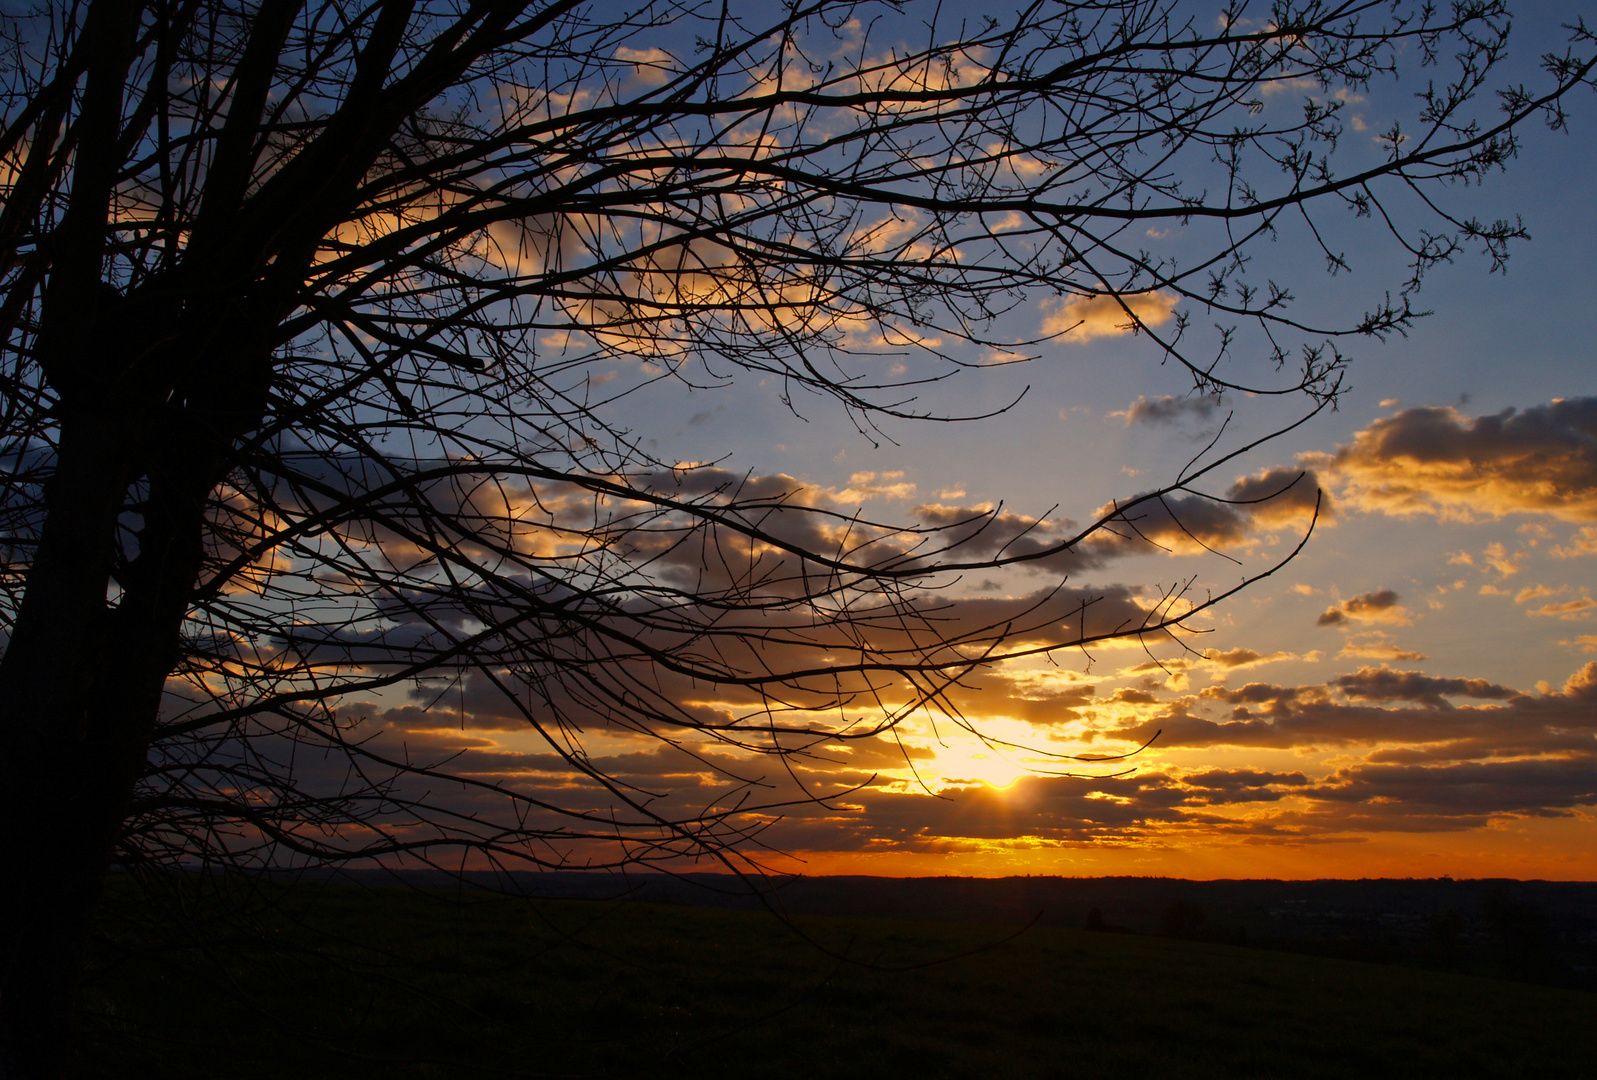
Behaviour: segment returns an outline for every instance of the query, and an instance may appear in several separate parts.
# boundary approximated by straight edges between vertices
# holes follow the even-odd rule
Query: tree
[[[652,3],[226,0],[60,0],[7,19],[0,268],[4,276],[5,653],[0,665],[0,864],[5,865],[3,1031],[11,1076],[47,1074],[65,1030],[83,929],[111,859],[433,856],[469,849],[490,858],[599,864],[710,854],[731,861],[778,809],[758,788],[758,763],[881,734],[986,663],[1113,636],[1165,634],[1217,600],[1175,587],[1148,611],[1070,585],[1010,606],[939,598],[959,572],[1029,562],[1065,576],[1116,548],[1182,535],[1223,455],[1124,501],[1069,537],[1010,531],[1001,515],[895,526],[813,505],[791,486],[658,459],[618,424],[593,364],[620,357],[712,386],[749,371],[838,401],[868,436],[882,419],[920,416],[915,388],[973,366],[970,344],[1022,348],[994,320],[1039,295],[1054,306],[1053,335],[1088,317],[1132,325],[1202,393],[1294,394],[1323,407],[1340,389],[1340,337],[1406,331],[1423,272],[1475,244],[1500,261],[1520,226],[1450,216],[1434,195],[1506,163],[1527,119],[1563,126],[1563,99],[1591,76],[1583,25],[1538,91],[1506,86],[1483,108],[1507,39],[1502,3],[1470,0],[1442,13],[1365,0],[1234,1],[1217,14],[1162,0],[1042,3],[976,26],[900,3]],[[365,741],[351,696],[469,671],[473,686],[497,690],[596,797],[558,806]],[[1287,285],[1252,280],[1245,252],[1286,219],[1373,214],[1410,252],[1407,288],[1342,326],[1297,320]],[[680,812],[591,764],[581,736],[609,725],[683,746],[719,745],[751,762],[715,806]],[[1409,58],[1438,69],[1407,128],[1393,125],[1378,156],[1345,147],[1339,87],[1366,88]],[[1180,226],[1208,248],[1179,267],[1134,245],[1147,223]],[[1230,490],[1219,506],[1276,497],[1312,510],[1315,496],[1289,472]],[[736,687],[751,705],[739,716],[684,706],[681,685]],[[1285,122],[1260,97],[1281,86],[1320,90]],[[904,376],[879,375],[884,348],[913,361]],[[341,771],[304,764],[311,747],[338,753]],[[1423,219],[1388,202],[1393,192],[1426,200]],[[1190,325],[1196,311],[1220,322],[1211,345]],[[453,804],[429,792],[447,781],[468,795]]]

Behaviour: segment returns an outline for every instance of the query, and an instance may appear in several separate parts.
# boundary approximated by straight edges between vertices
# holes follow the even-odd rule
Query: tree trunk
[[[325,219],[339,220],[336,205],[300,202],[298,257],[279,255],[268,267],[280,281],[275,291],[255,280],[268,261],[259,249],[222,244],[209,262],[188,250],[180,267],[142,281],[136,293],[124,295],[101,279],[113,189],[119,174],[123,94],[142,6],[122,0],[94,0],[80,42],[87,70],[69,204],[56,232],[33,355],[59,399],[59,439],[53,473],[43,494],[44,523],[0,670],[0,1080],[52,1078],[64,1071],[74,995],[88,931],[156,723],[165,679],[179,661],[182,626],[203,560],[207,498],[229,469],[232,446],[265,415],[278,322],[292,308]],[[147,484],[135,558],[116,568],[118,527],[132,483]],[[234,97],[228,119],[252,134],[237,143],[245,179],[268,80],[255,79],[249,102]],[[261,12],[259,63],[270,65],[299,5],[290,1]],[[207,192],[212,219],[225,223],[245,191]],[[364,166],[357,162],[333,173],[351,197]],[[109,599],[114,567],[120,592]]]
[[[56,468],[45,494],[46,518],[22,605],[0,668],[0,862],[4,875],[0,912],[4,967],[0,991],[0,1046],[7,1078],[55,1075],[65,1046],[73,993],[88,922],[101,889],[113,842],[112,795],[102,781],[109,765],[91,693],[95,665],[112,643],[107,593],[114,552],[114,530],[128,485],[112,434],[91,414],[64,422]]]
[[[179,657],[181,627],[201,563],[205,500],[225,468],[212,428],[186,446],[164,445],[145,455],[139,450],[162,439],[156,425],[123,402],[120,419],[107,409],[65,419],[55,473],[45,492],[46,520],[11,641],[0,664],[0,942],[0,1077],[11,1080],[59,1076],[65,1066],[74,996],[88,931],[156,723],[163,683]],[[130,484],[142,476],[148,484],[137,556],[121,570],[117,603],[108,601],[118,522]],[[152,462],[142,473],[134,462]]]

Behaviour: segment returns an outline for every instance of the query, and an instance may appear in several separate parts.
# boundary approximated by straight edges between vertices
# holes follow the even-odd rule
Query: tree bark
[[[227,472],[230,447],[241,431],[257,426],[264,409],[269,350],[244,350],[190,378],[179,392],[113,378],[62,395],[65,406],[54,472],[44,492],[45,522],[11,639],[0,662],[0,985],[0,1077],[10,1080],[60,1076],[69,1044],[73,1000],[88,932],[158,717],[164,681],[179,659],[182,627],[202,564],[206,499]],[[143,480],[136,555],[117,568],[116,532],[127,507],[130,485]],[[171,345],[184,337],[145,326],[121,358],[149,359],[153,341]],[[72,369],[107,368],[99,356],[79,356]],[[121,303],[109,308],[124,329],[137,328]],[[175,364],[177,370],[199,372],[201,364]],[[150,370],[136,362],[119,370]],[[109,597],[114,571],[118,594]]]
[[[0,999],[0,1043],[6,1078],[57,1075],[70,1023],[71,1003],[89,920],[100,893],[114,841],[113,795],[102,783],[112,763],[101,727],[108,719],[94,703],[96,663],[115,646],[107,601],[115,528],[128,484],[112,438],[90,414],[63,424],[56,470],[46,490],[47,515],[24,600],[0,669],[0,863],[6,876],[0,897],[4,955]],[[129,716],[110,719],[114,727],[139,722]]]

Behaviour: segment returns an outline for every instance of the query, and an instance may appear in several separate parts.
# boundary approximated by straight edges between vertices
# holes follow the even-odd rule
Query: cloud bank
[[[1397,515],[1426,515],[1466,520],[1517,514],[1547,514],[1570,522],[1597,522],[1597,397],[1560,399],[1522,411],[1511,409],[1492,415],[1469,417],[1450,407],[1410,408],[1376,421],[1331,455],[1308,455],[1304,461],[1334,479],[1340,502],[1361,510]]]

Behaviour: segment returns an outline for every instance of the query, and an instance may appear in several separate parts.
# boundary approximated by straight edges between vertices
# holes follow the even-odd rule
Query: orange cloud
[[[1548,514],[1567,521],[1597,522],[1597,398],[1571,398],[1524,410],[1470,418],[1453,408],[1412,408],[1376,421],[1331,455],[1311,455],[1307,460],[1337,482],[1339,499],[1361,510],[1400,515],[1424,514],[1466,520],[1520,513]]]
[[[1205,649],[1202,655],[1203,661],[1219,669],[1228,670],[1249,668],[1280,661],[1301,659],[1297,654],[1283,651],[1279,651],[1269,654],[1263,654],[1251,649],[1239,647],[1228,650]]]
[[[1417,651],[1407,650],[1387,644],[1350,642],[1339,651],[1339,656],[1384,660],[1412,662],[1424,661],[1429,658],[1425,654]]]
[[[1585,617],[1588,612],[1597,607],[1597,601],[1588,596],[1559,603],[1552,603],[1530,610],[1528,614],[1555,617],[1567,620]]]
[[[1597,554],[1597,527],[1586,526],[1581,528],[1577,534],[1573,536],[1568,544],[1556,546],[1551,550],[1554,555],[1561,558],[1570,558]]]
[[[1101,337],[1122,336],[1143,326],[1154,327],[1162,325],[1172,319],[1179,297],[1173,293],[1158,292],[1128,296],[1099,295],[1044,299],[1041,303],[1044,318],[1041,330],[1044,336],[1061,336],[1065,341],[1082,342]]]
[[[618,59],[632,64],[634,68],[632,78],[638,83],[650,86],[664,85],[675,73],[673,69],[675,65],[674,59],[662,49],[656,47],[644,49],[639,49],[622,46],[617,48],[614,55]]]

